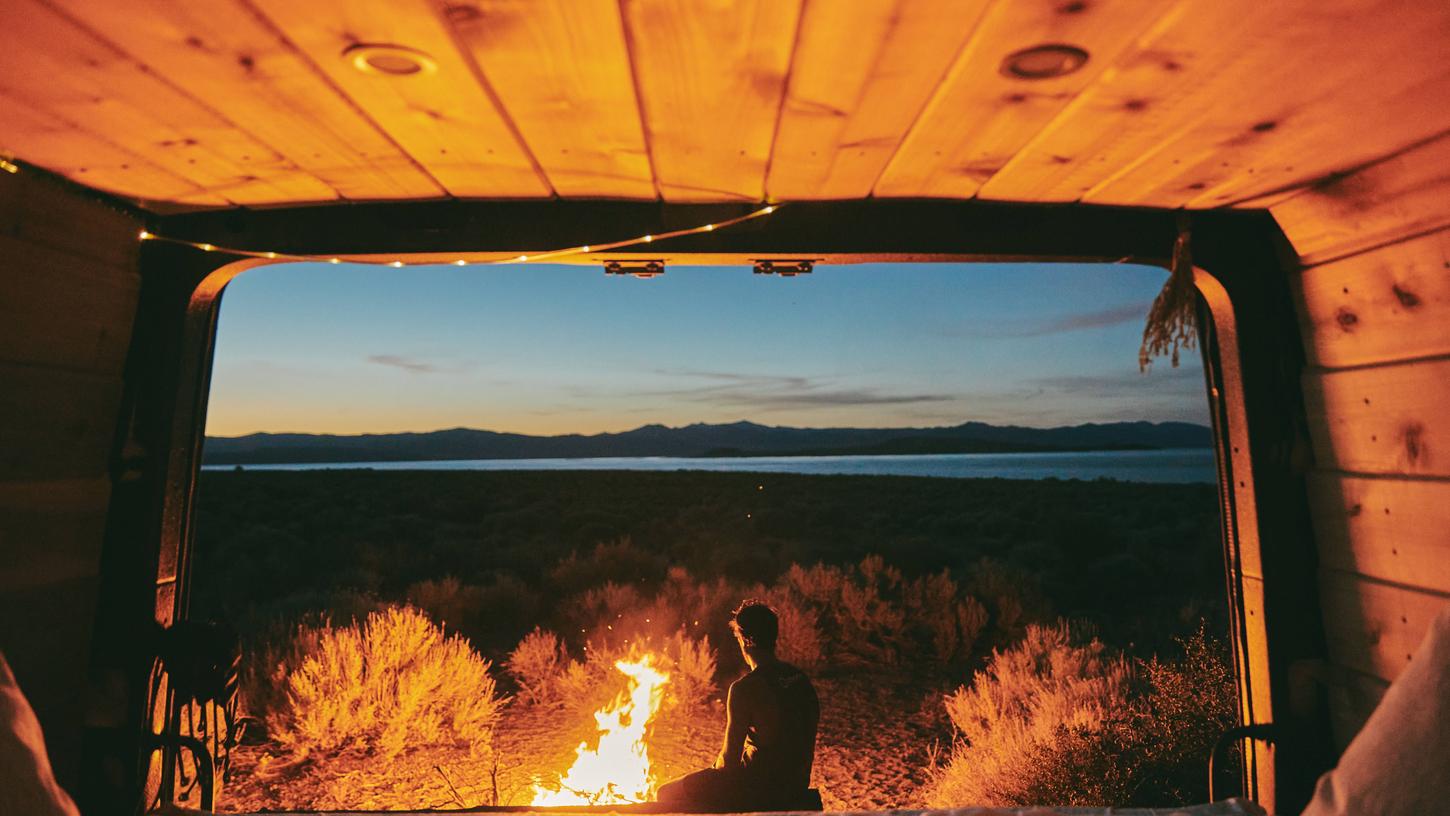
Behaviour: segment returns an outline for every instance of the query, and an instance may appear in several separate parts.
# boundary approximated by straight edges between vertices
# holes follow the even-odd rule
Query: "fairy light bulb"
[[[152,233],[144,229],[140,231],[138,236],[140,240],[147,240],[153,237]]]
[[[339,264],[342,262],[339,258],[334,257],[329,259],[328,263],[333,264]]]
[[[388,264],[394,268],[400,268],[404,265],[402,261],[396,260]]]
[[[463,259],[460,259],[453,262],[454,266],[459,266],[461,267],[466,265],[467,261]]]

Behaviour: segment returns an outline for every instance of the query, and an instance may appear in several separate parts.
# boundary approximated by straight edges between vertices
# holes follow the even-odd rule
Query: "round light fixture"
[[[1000,72],[1005,76],[1022,79],[1043,79],[1059,77],[1075,72],[1084,66],[1089,58],[1088,52],[1079,47],[1063,44],[1042,44],[1010,53],[1002,62]]]
[[[410,76],[436,72],[437,62],[426,53],[402,46],[387,44],[372,44],[358,43],[345,49],[342,55],[355,69],[367,74],[394,77]]]

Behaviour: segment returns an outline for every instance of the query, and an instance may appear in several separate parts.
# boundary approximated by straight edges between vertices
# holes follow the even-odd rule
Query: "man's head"
[[[778,633],[778,619],[776,614],[764,601],[756,599],[746,599],[733,611],[731,622],[731,627],[741,647],[743,654],[750,659],[774,655]]]

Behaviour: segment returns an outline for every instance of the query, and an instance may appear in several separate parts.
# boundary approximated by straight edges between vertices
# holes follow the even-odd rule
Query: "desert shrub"
[[[994,651],[988,668],[975,674],[972,685],[960,687],[946,698],[947,712],[959,735],[944,766],[935,769],[926,801],[934,808],[959,805],[1018,806],[1033,804],[1117,804],[1100,801],[1102,780],[1085,778],[1086,767],[1072,766],[1074,757],[1084,757],[1080,743],[1108,730],[1112,719],[1128,707],[1134,675],[1132,664],[1109,651],[1100,641],[1078,636],[1065,621],[1052,626],[1028,625],[1022,642],[1004,651]]]
[[[393,607],[370,614],[364,622],[341,627],[326,624],[298,635],[300,661],[287,669],[287,703],[267,719],[272,738],[298,756],[359,751],[392,758],[411,747],[449,743],[477,749],[487,747],[503,700],[496,693],[489,662],[479,657],[461,636],[446,636],[425,614],[411,607]]]
[[[452,575],[438,580],[427,580],[411,584],[404,593],[407,603],[427,613],[440,625],[458,630],[478,616],[481,599],[481,590],[478,586],[465,585]]]
[[[543,703],[555,700],[560,689],[560,675],[567,668],[568,657],[558,637],[552,632],[536,628],[525,636],[507,658],[506,667],[519,689],[519,696],[528,702]]]
[[[971,658],[988,621],[987,610],[978,600],[966,594],[948,572],[944,571],[911,580],[903,586],[902,598],[908,631],[920,653],[928,654],[935,663],[949,664]]]
[[[663,555],[637,547],[628,535],[612,541],[598,543],[588,555],[580,555],[576,550],[557,563],[548,576],[550,584],[560,595],[571,595],[605,582],[654,588],[666,574],[667,562]]]
[[[968,805],[1010,807],[1042,804],[1088,806],[1166,806],[1205,800],[1204,761],[1216,737],[1236,722],[1236,700],[1233,676],[1223,647],[1203,631],[1180,642],[1182,654],[1175,659],[1128,660],[1062,622],[1053,626],[1028,625],[1023,642],[1005,651],[995,651],[987,669],[946,698],[947,711],[959,735],[943,764],[932,769],[927,801],[933,807]]]
[[[764,598],[777,614],[779,625],[777,654],[783,661],[805,669],[820,668],[825,662],[824,649],[815,611],[799,602],[786,591],[776,589],[762,593]]]

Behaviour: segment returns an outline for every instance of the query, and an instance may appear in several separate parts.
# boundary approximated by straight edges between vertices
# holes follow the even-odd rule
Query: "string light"
[[[18,173],[19,169],[19,166],[9,160],[4,158],[0,158],[0,169],[12,174]]]
[[[491,265],[537,262],[584,254],[610,251],[672,238],[711,232],[775,213],[782,205],[770,204],[738,217],[719,222],[708,223],[698,226],[656,234],[644,234],[637,237],[601,244],[587,244],[530,255],[519,255],[506,258],[475,261],[460,259],[451,262],[454,266]],[[325,262],[331,264],[342,264],[343,258],[336,256],[323,256],[272,251],[245,250],[222,247],[212,244],[159,235],[142,229],[138,234],[139,239],[165,242],[191,247],[209,252],[216,251],[234,255],[275,260]],[[422,265],[401,260],[361,259],[348,262],[366,265],[384,265],[396,268],[412,265]]]

